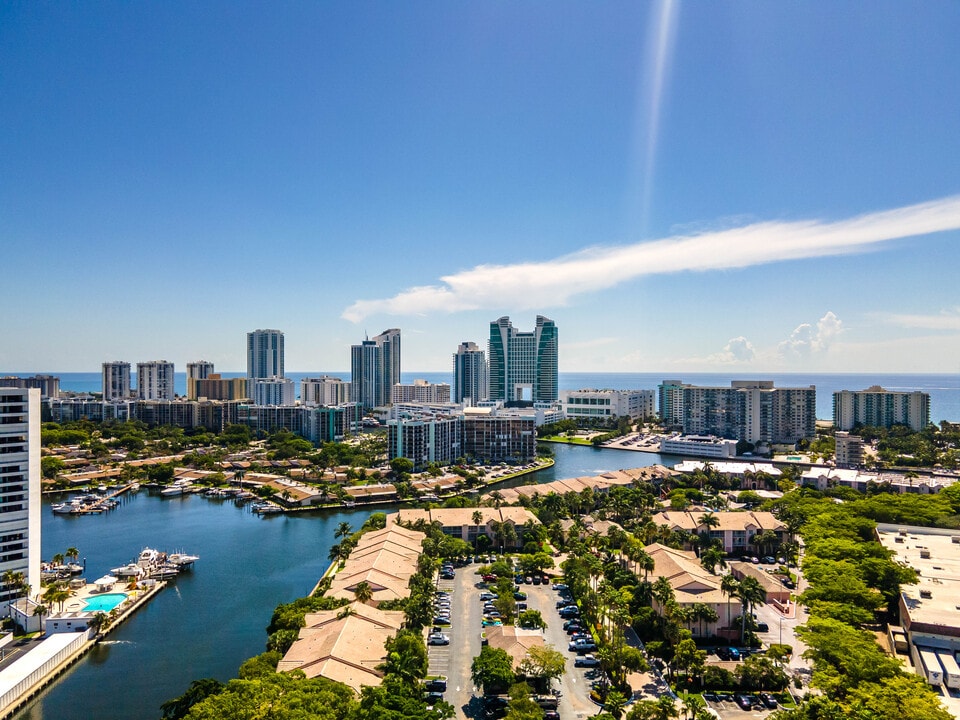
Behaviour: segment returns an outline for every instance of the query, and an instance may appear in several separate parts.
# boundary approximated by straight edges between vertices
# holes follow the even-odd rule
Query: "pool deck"
[[[152,587],[134,590],[126,590],[126,583],[118,582],[113,589],[98,592],[95,585],[89,584],[77,590],[64,605],[63,612],[45,618],[44,623],[55,617],[76,617],[91,614],[82,610],[90,598],[113,593],[124,593],[129,597],[117,607],[118,611],[108,627],[98,633],[94,631],[46,634],[36,640],[25,640],[6,647],[0,660],[0,696],[23,682],[25,686],[13,697],[4,698],[4,703],[0,710],[0,720],[8,718],[27,704],[46,686],[83,656],[98,642],[123,623],[149,600],[166,586],[166,582],[158,580]],[[65,657],[43,669],[42,674],[37,675],[43,664],[37,662],[54,656],[53,650],[65,643],[64,636],[73,639],[82,635],[86,639]]]

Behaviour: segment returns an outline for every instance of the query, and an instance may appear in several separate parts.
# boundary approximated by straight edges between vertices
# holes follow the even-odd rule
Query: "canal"
[[[213,500],[194,495],[163,499],[143,491],[124,498],[120,508],[99,516],[53,515],[46,500],[42,512],[42,556],[47,559],[73,546],[79,549],[88,581],[135,559],[144,546],[199,555],[195,568],[180,577],[14,717],[18,720],[44,720],[160,718],[160,704],[182,693],[193,679],[212,677],[225,681],[235,676],[241,661],[265,650],[266,628],[275,605],[307,595],[329,564],[328,555],[338,524],[346,520],[357,530],[373,510],[356,509],[261,517],[229,500]],[[549,469],[509,482],[514,485],[596,474],[610,470],[651,465],[659,461],[672,465],[676,459],[652,454],[551,444],[557,463]]]

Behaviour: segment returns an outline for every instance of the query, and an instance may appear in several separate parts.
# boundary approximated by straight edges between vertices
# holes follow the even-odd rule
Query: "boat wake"
[[[131,645],[136,644],[132,641],[126,640],[101,640],[99,644],[102,645]]]

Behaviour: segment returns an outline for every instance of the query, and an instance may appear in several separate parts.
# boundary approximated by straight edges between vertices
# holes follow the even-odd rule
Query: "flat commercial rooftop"
[[[77,633],[58,633],[52,635],[32,649],[22,657],[0,672],[0,696],[4,695],[22,681],[27,678],[77,638]]]

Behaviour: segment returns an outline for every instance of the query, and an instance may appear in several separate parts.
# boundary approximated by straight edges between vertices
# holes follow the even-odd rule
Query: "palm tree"
[[[707,707],[706,703],[701,696],[687,694],[682,701],[685,717],[689,716],[690,720],[695,720]]]
[[[479,510],[475,510],[471,515],[471,519],[474,526],[479,527],[483,525],[483,514]]]
[[[675,597],[674,589],[666,577],[661,576],[654,582],[651,590],[651,594],[659,607],[659,614],[663,617],[664,609],[668,602],[672,601]]]
[[[721,592],[727,595],[727,622],[730,622],[730,598],[738,595],[739,585],[739,581],[731,574],[727,574],[722,577],[720,586]]]
[[[345,539],[352,535],[353,531],[352,527],[349,523],[344,521],[339,523],[335,532],[334,537],[338,539]]]
[[[44,615],[48,614],[49,609],[46,605],[42,604],[38,604],[33,611],[33,615],[40,618],[40,629],[43,630],[44,629],[43,620]]]
[[[56,553],[52,558],[52,563],[56,566],[62,566],[64,562],[65,558],[64,554],[60,553]]]
[[[372,599],[373,593],[372,587],[370,585],[367,581],[362,581],[357,584],[354,590],[354,594],[356,601],[364,604],[368,602]]]
[[[737,595],[741,600],[743,608],[741,632],[741,644],[744,640],[747,615],[751,612],[752,608],[759,604],[763,604],[766,600],[766,592],[758,580],[749,576],[742,579],[739,584]]]
[[[617,720],[621,717],[628,699],[624,694],[616,690],[612,690],[607,693],[603,707],[608,712]]]
[[[67,559],[73,560],[73,562],[78,562],[80,553],[77,547],[71,546],[66,550],[65,555]]]

